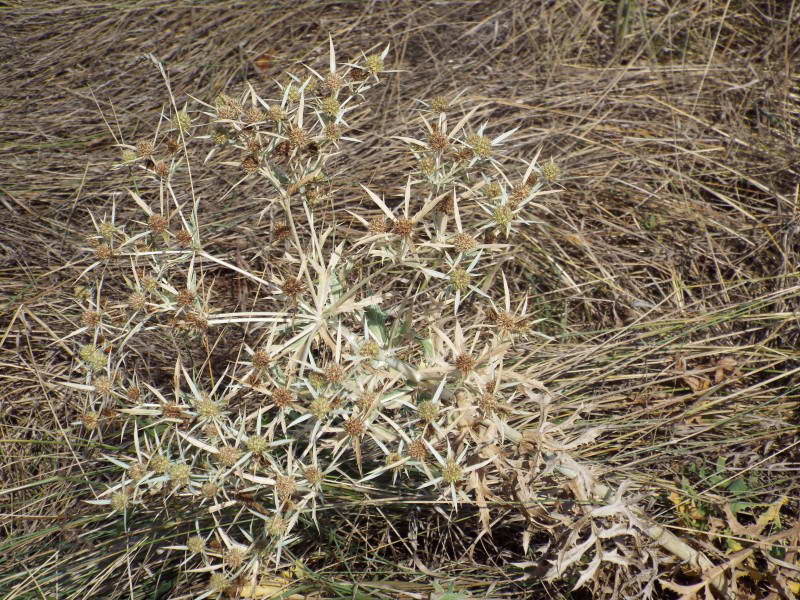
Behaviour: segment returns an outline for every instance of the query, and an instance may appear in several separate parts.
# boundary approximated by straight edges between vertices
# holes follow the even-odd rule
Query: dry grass
[[[457,105],[477,109],[470,123],[490,123],[490,135],[521,128],[501,149],[500,160],[553,158],[563,170],[561,189],[514,239],[515,251],[498,258],[482,282],[493,299],[503,299],[502,267],[513,299],[527,298],[535,332],[504,361],[551,398],[546,417],[532,396],[515,397],[506,424],[529,435],[502,447],[509,461],[528,452],[535,495],[522,498],[519,481],[495,482],[491,534],[483,535],[476,503],[453,512],[448,501],[383,481],[383,487],[331,481],[323,526],[301,520],[295,532],[302,542],[285,552],[305,565],[291,574],[292,592],[327,598],[439,597],[451,585],[476,597],[609,596],[625,575],[604,563],[595,586],[570,592],[584,563],[544,583],[556,555],[587,522],[584,502],[602,504],[597,491],[624,489],[637,517],[674,534],[684,544],[656,548],[643,526],[637,532],[659,563],[632,572],[644,582],[661,576],[652,593],[674,598],[663,586],[706,584],[727,596],[786,598],[797,592],[800,497],[798,422],[798,279],[800,96],[800,4],[789,2],[404,2],[175,3],[155,1],[114,4],[29,2],[1,7],[2,43],[0,298],[0,441],[4,463],[0,478],[0,595],[9,598],[172,598],[206,589],[208,576],[184,573],[184,551],[163,549],[185,543],[186,533],[211,522],[179,501],[123,521],[87,503],[114,481],[116,468],[102,457],[129,449],[132,432],[110,422],[91,434],[80,422],[86,394],[63,383],[85,383],[77,354],[83,339],[65,337],[81,327],[79,276],[91,262],[81,249],[95,230],[91,215],[131,225],[145,219],[127,194],[135,170],[109,168],[120,160],[116,141],[132,144],[153,134],[161,113],[170,114],[168,89],[147,53],[154,53],[166,66],[177,106],[241,92],[246,81],[261,89],[285,69],[326,61],[330,33],[342,59],[392,46],[386,64],[396,69],[351,118],[364,142],[332,160],[332,195],[313,211],[319,225],[334,226],[339,240],[365,233],[348,210],[368,219],[381,213],[359,186],[395,199],[415,161],[394,136],[419,135],[416,100],[460,94]],[[209,163],[172,180],[183,201],[199,198],[198,222],[210,260],[198,260],[211,302],[226,314],[250,310],[269,290],[218,263],[224,261],[261,278],[283,277],[273,230],[279,211],[259,217],[270,195],[262,180],[251,177],[232,189],[242,172]],[[161,333],[132,348],[126,364],[153,386],[171,389],[177,351],[185,362],[216,377],[243,358],[242,344],[253,336],[248,326],[220,323],[198,344],[177,348]],[[564,468],[547,471],[545,458],[564,454],[586,472],[580,484]],[[721,571],[698,574],[679,551],[691,547]],[[569,425],[563,437],[531,438],[547,422]],[[126,287],[108,274],[109,303],[123,301]],[[413,319],[427,319],[437,307],[421,304]],[[590,439],[565,451],[546,446]],[[232,519],[255,520],[246,510],[219,518]],[[377,447],[365,447],[365,463],[379,455]],[[308,240],[314,231],[301,223],[299,235]],[[268,57],[265,71],[253,62]]]

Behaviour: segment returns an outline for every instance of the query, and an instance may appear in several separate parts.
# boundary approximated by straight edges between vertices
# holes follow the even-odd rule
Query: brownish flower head
[[[101,320],[101,313],[97,311],[90,310],[86,310],[82,316],[82,320],[84,324],[88,327],[95,327],[100,324]]]
[[[319,484],[322,480],[324,476],[321,470],[315,466],[308,466],[304,471],[304,476],[306,480],[311,486],[315,486]]]
[[[166,152],[170,155],[177,153],[180,149],[180,143],[178,139],[174,138],[169,138],[166,142]]]
[[[393,227],[392,231],[393,233],[402,237],[410,237],[414,227],[413,221],[407,218],[401,217],[396,220]]]
[[[209,587],[214,593],[219,594],[225,592],[232,586],[231,582],[224,574],[219,572],[214,572],[211,576],[209,580]]]
[[[474,250],[476,248],[477,244],[476,240],[471,236],[463,232],[455,235],[451,240],[451,242],[457,252],[464,253]]]
[[[476,134],[472,134],[467,137],[467,143],[475,154],[477,156],[481,158],[488,158],[491,154],[491,148],[492,150],[491,142],[488,137]]]
[[[516,210],[522,202],[526,199],[532,188],[529,184],[523,183],[513,188],[510,195],[508,204],[512,210]]]
[[[386,466],[393,465],[398,462],[402,460],[402,456],[397,452],[392,451],[386,457]],[[403,465],[396,465],[391,468],[394,470],[399,470]]]
[[[387,233],[390,229],[386,219],[382,216],[379,215],[372,218],[369,223],[368,229],[370,233],[374,234],[378,234]]]
[[[143,311],[146,307],[146,297],[140,292],[132,292],[128,298],[127,303],[130,308],[135,311]]]
[[[173,403],[165,403],[162,408],[162,413],[166,418],[171,419],[181,419],[184,415],[182,407],[180,405]]]
[[[98,428],[100,415],[96,412],[92,411],[88,411],[81,416],[81,420],[84,427],[88,430],[94,430]]]
[[[344,424],[344,428],[346,432],[350,437],[357,438],[362,436],[366,432],[366,427],[364,423],[359,417],[353,416],[348,419]]]
[[[430,401],[423,401],[417,407],[420,418],[424,421],[429,423],[435,421],[439,414],[439,408],[434,402]]]
[[[260,349],[255,351],[252,358],[252,363],[254,368],[259,369],[266,369],[270,365],[271,361],[271,356],[265,349]]]
[[[338,141],[341,137],[343,132],[341,126],[335,123],[328,123],[325,127],[324,133],[325,137],[328,141]]]
[[[210,481],[206,481],[201,487],[201,495],[208,499],[212,499],[220,492],[219,486],[214,483]]]
[[[136,144],[136,149],[137,153],[140,158],[147,158],[151,157],[154,153],[155,149],[153,143],[149,140],[141,140]]]
[[[249,173],[253,173],[257,171],[259,167],[259,163],[257,159],[252,155],[248,155],[243,159],[241,163],[241,167],[245,172]]]
[[[136,386],[132,386],[127,389],[126,395],[129,401],[134,403],[139,401],[141,397],[141,391],[139,387]]]
[[[486,388],[478,399],[477,404],[479,409],[486,415],[491,415],[497,410],[497,401],[489,386],[486,387]]]
[[[148,225],[151,231],[156,234],[160,234],[166,231],[168,226],[168,219],[161,215],[157,214],[154,214],[149,217],[148,221]]]
[[[303,293],[305,289],[305,283],[299,278],[287,278],[284,282],[281,287],[282,292],[291,299],[295,299]]]
[[[272,402],[279,408],[289,408],[293,404],[295,399],[294,395],[290,390],[283,388],[277,388],[272,392],[271,397]]]
[[[365,414],[370,410],[377,399],[377,396],[374,392],[364,391],[359,396],[357,400],[357,405],[360,411]]]
[[[194,301],[196,297],[195,293],[187,288],[184,288],[177,293],[176,301],[179,306],[186,307],[191,305]]]
[[[444,113],[448,111],[450,107],[449,101],[446,96],[438,95],[431,99],[430,105],[432,111],[440,113]]]
[[[218,448],[217,459],[223,466],[232,467],[238,461],[241,456],[241,450],[235,446],[226,445]]]
[[[268,119],[277,123],[283,121],[287,118],[287,114],[285,110],[279,106],[275,105],[270,107],[267,112],[267,117]]]
[[[410,458],[417,461],[424,462],[428,455],[428,449],[426,445],[422,439],[418,438],[409,443],[408,450],[408,454]]]
[[[437,203],[437,209],[442,212],[448,215],[452,215],[455,209],[455,205],[453,197],[448,195],[443,198]]]
[[[250,124],[261,122],[265,120],[265,115],[263,111],[257,107],[254,106],[249,108],[245,111],[244,118],[244,122]]]
[[[180,229],[176,234],[176,241],[179,246],[183,248],[186,248],[192,245],[193,239],[191,233],[185,229]]]
[[[230,568],[234,570],[239,568],[244,562],[246,558],[246,552],[243,548],[237,547],[233,547],[226,551],[223,557],[225,564]]]
[[[323,372],[323,376],[328,384],[335,384],[339,383],[343,380],[345,373],[344,369],[339,365],[334,363],[329,365],[325,368]]]
[[[276,478],[275,489],[280,500],[284,500],[292,496],[297,488],[295,480],[291,476],[279,475]]]
[[[447,484],[454,484],[459,482],[463,475],[463,469],[452,459],[448,459],[442,471],[442,475],[443,481]]]
[[[344,84],[344,81],[341,76],[337,73],[327,73],[323,81],[323,85],[326,91],[330,93],[330,94],[334,94],[340,90]]]
[[[164,474],[168,472],[170,468],[171,464],[169,460],[164,456],[160,454],[155,454],[157,455],[153,455],[149,461],[149,469],[159,474]]]
[[[427,144],[430,149],[437,152],[441,152],[447,149],[450,144],[448,137],[435,127],[428,135]]]
[[[169,174],[169,165],[164,161],[159,161],[155,163],[153,169],[154,173],[161,178],[166,178]]]
[[[484,193],[487,198],[492,199],[498,197],[502,192],[502,188],[498,182],[492,181],[486,185],[483,189]]]
[[[139,481],[144,478],[147,472],[147,467],[144,463],[140,462],[136,462],[129,467],[128,473],[131,478],[135,481]]]
[[[98,260],[104,261],[109,259],[113,257],[113,251],[108,244],[99,244],[95,249],[95,255]]]
[[[94,383],[95,391],[99,394],[103,396],[109,396],[113,389],[113,384],[111,380],[108,376],[103,375],[95,379],[93,383]]]
[[[272,231],[272,235],[273,241],[277,243],[289,238],[291,234],[291,230],[289,226],[284,222],[279,222],[273,227]]]
[[[302,148],[308,144],[310,140],[309,134],[302,128],[292,123],[289,128],[287,134],[288,140],[293,147]]]
[[[475,359],[470,355],[466,353],[460,353],[455,359],[455,366],[461,371],[462,375],[465,375],[471,371],[475,367],[476,363]]]

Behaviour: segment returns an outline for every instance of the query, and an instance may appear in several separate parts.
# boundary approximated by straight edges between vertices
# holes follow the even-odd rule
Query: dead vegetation
[[[0,589],[6,598],[179,598],[217,590],[236,597],[267,597],[277,591],[322,598],[609,597],[791,598],[800,584],[798,393],[798,141],[800,137],[800,7],[794,2],[508,2],[127,3],[122,5],[28,2],[3,7],[1,141],[0,338],[2,352]],[[142,405],[130,389],[166,393],[157,410],[184,435],[181,448],[232,460],[241,439],[223,432],[212,452],[190,428],[216,411],[201,395],[181,403],[190,381],[219,382],[236,375],[227,408],[244,419],[266,401],[245,377],[264,343],[263,370],[269,368],[273,339],[242,319],[261,309],[300,320],[303,294],[312,293],[336,244],[360,241],[384,216],[391,243],[348,267],[343,287],[358,285],[414,235],[405,229],[458,223],[450,206],[419,217],[434,186],[404,198],[408,175],[425,171],[398,135],[441,144],[419,119],[422,103],[439,96],[452,100],[450,127],[471,110],[470,126],[487,122],[489,138],[519,128],[493,155],[508,169],[510,197],[535,156],[538,176],[551,157],[563,172],[514,230],[513,251],[501,250],[473,278],[503,314],[525,305],[528,334],[498,354],[474,333],[490,322],[518,325],[484,306],[475,292],[455,310],[416,274],[401,281],[375,276],[375,293],[391,298],[371,313],[354,304],[308,360],[330,387],[358,369],[344,355],[359,348],[340,331],[362,321],[396,335],[396,351],[378,366],[428,424],[432,484],[410,477],[385,438],[332,452],[345,466],[325,474],[319,516],[297,511],[295,523],[279,507],[314,490],[275,479],[266,494],[241,486],[199,511],[190,494],[165,493],[155,508],[130,510],[115,462],[152,455],[134,444],[133,419]],[[300,207],[281,212],[274,185],[259,176],[243,178],[246,139],[205,161],[211,143],[189,145],[169,178],[177,209],[147,215],[131,196],[158,198],[157,161],[145,163],[139,141],[156,138],[158,160],[181,134],[173,119],[185,106],[202,136],[220,116],[219,94],[242,98],[248,83],[266,97],[280,73],[327,65],[330,35],[342,62],[390,48],[381,81],[347,117],[362,145],[350,144],[328,162],[325,181],[289,181]],[[90,270],[111,220],[127,234],[171,232],[174,244],[187,223],[203,238],[189,277],[161,284],[165,307],[129,340],[131,295],[149,248],[130,246],[114,265]],[[274,555],[275,547],[255,536],[269,510],[285,516],[293,537],[260,580],[212,581],[188,557],[190,535],[203,535],[209,563],[236,572],[238,550]],[[507,243],[476,204],[459,198],[462,224],[483,247]],[[483,420],[482,367],[492,370],[506,404],[494,405],[495,420]],[[87,368],[94,360],[113,375],[107,395]],[[317,271],[296,261],[300,249],[319,249]],[[342,418],[339,426],[356,439],[371,425]],[[120,142],[139,157],[120,168]],[[432,356],[414,335],[431,331]],[[325,408],[301,397],[308,415]],[[167,84],[148,52],[169,71]],[[460,375],[442,375],[445,365],[456,365]],[[181,327],[195,336],[170,335]]]

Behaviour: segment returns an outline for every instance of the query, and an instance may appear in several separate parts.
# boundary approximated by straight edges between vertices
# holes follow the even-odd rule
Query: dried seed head
[[[380,351],[380,347],[374,340],[370,340],[361,345],[359,349],[359,355],[365,358],[374,359],[377,357]]]
[[[305,290],[305,283],[299,278],[287,278],[281,286],[281,290],[285,295],[295,301]]]
[[[180,141],[175,138],[169,138],[166,142],[166,150],[167,154],[172,155],[176,153],[180,150],[181,146]]]
[[[162,455],[158,454],[151,457],[149,461],[149,469],[159,474],[164,474],[168,472],[171,465],[170,461]]]
[[[147,467],[144,463],[140,462],[136,462],[131,465],[128,471],[129,476],[135,481],[139,481],[144,478],[147,473]]]
[[[103,396],[109,396],[113,390],[113,383],[111,379],[107,376],[103,375],[95,379],[93,383],[94,384],[95,392]]]
[[[180,405],[173,403],[165,403],[162,408],[162,413],[165,418],[170,419],[181,419],[184,415],[183,411]]]
[[[246,558],[246,552],[243,548],[237,547],[233,547],[226,551],[223,557],[225,564],[232,569],[238,569],[244,562]]]
[[[185,110],[180,110],[173,118],[173,126],[180,131],[187,132],[191,125],[191,118]]]
[[[551,160],[541,168],[542,174],[545,179],[550,182],[556,181],[560,177],[561,173],[561,168]]]
[[[176,241],[179,246],[183,248],[190,247],[193,241],[193,238],[191,233],[185,229],[180,229],[176,234]]]
[[[381,234],[386,233],[390,230],[388,223],[384,217],[379,215],[380,216],[373,217],[370,221],[368,227],[369,232],[375,234]]]
[[[355,438],[361,437],[366,431],[366,427],[364,423],[359,417],[353,416],[348,419],[345,423],[344,426],[345,431],[350,437]]]
[[[100,416],[98,412],[92,411],[88,411],[80,417],[84,427],[88,430],[92,431],[97,429],[99,425]]]
[[[429,451],[426,445],[422,439],[418,438],[410,442],[408,449],[408,456],[414,460],[422,462],[426,460]]]
[[[443,213],[449,215],[454,214],[455,208],[455,203],[453,197],[448,195],[443,198],[437,203],[437,209]]]
[[[185,485],[189,483],[191,474],[191,468],[186,463],[177,463],[170,466],[169,475],[176,485]]]
[[[178,293],[176,297],[176,301],[178,305],[182,307],[187,307],[194,303],[196,297],[195,293],[187,288],[182,288]]]
[[[269,533],[274,536],[278,537],[282,535],[286,532],[288,525],[287,521],[281,517],[276,515],[270,522],[268,528]]]
[[[390,452],[386,457],[386,466],[395,465],[391,468],[394,470],[399,470],[403,466],[399,464],[395,464],[402,460],[401,454],[397,452]]]
[[[471,276],[464,268],[454,268],[450,275],[450,285],[456,290],[463,293],[470,287]]]
[[[532,187],[526,183],[524,183],[512,188],[508,204],[512,210],[516,210],[519,206],[527,197],[531,193]]]
[[[326,398],[321,396],[314,399],[311,404],[309,408],[310,412],[319,420],[324,419],[329,413],[331,409],[331,405],[330,401]]]
[[[147,158],[151,157],[154,153],[155,149],[153,143],[149,140],[140,140],[136,146],[137,155],[141,158]]]
[[[288,115],[284,109],[277,105],[269,107],[266,115],[269,120],[277,123],[282,122],[286,119]]]
[[[430,149],[437,152],[441,152],[447,149],[450,144],[448,137],[435,127],[428,135],[427,144]]]
[[[304,476],[306,480],[312,487],[320,484],[324,476],[321,470],[314,466],[308,466],[304,471]]]
[[[226,445],[218,448],[217,459],[223,466],[232,467],[238,461],[241,456],[241,450],[235,446]]]
[[[323,81],[323,85],[325,89],[332,95],[339,91],[345,83],[341,76],[336,73],[327,73]]]
[[[402,237],[410,237],[413,230],[414,225],[412,220],[405,218],[401,217],[396,220],[393,226],[392,231],[393,233]]]
[[[468,135],[466,142],[475,154],[477,156],[481,158],[487,158],[491,156],[491,142],[488,137],[476,134]]]
[[[225,592],[232,585],[230,580],[223,574],[218,572],[216,572],[211,575],[209,582],[209,589],[218,594]]]
[[[196,408],[199,416],[204,419],[213,419],[218,417],[221,415],[222,411],[220,404],[208,398],[202,398],[196,402]]]
[[[372,54],[366,58],[365,65],[367,69],[371,74],[376,75],[384,70],[384,63],[383,59],[380,55],[376,54]]]
[[[460,353],[455,359],[455,366],[462,372],[462,376],[466,376],[476,365],[476,360],[470,355],[466,353]]]
[[[342,136],[342,130],[341,126],[335,123],[328,123],[325,127],[324,131],[324,135],[327,140],[333,142],[338,141]]]
[[[283,409],[291,407],[295,400],[294,394],[290,390],[283,388],[277,388],[272,392],[271,397],[272,402],[279,408]]]
[[[284,500],[288,499],[293,495],[297,488],[294,478],[284,475],[278,475],[276,478],[275,489],[279,499]]]
[[[166,178],[169,174],[169,165],[164,161],[159,161],[155,163],[153,169],[154,173],[161,178]]]
[[[498,197],[502,192],[502,188],[500,184],[496,181],[492,181],[483,188],[484,194],[487,198],[492,199]]]
[[[80,358],[85,362],[87,367],[91,370],[102,369],[106,364],[106,358],[103,352],[94,345],[89,344],[81,347],[79,353]]]
[[[272,232],[272,237],[274,242],[280,242],[285,240],[289,238],[291,234],[291,230],[289,226],[284,222],[279,222],[273,227]]]
[[[85,310],[82,316],[82,322],[88,327],[95,327],[99,325],[101,321],[101,313],[97,311],[89,310]]]
[[[205,551],[205,541],[200,535],[195,535],[188,538],[186,543],[188,551],[194,554],[199,554]]]
[[[140,292],[132,292],[127,299],[127,303],[130,308],[135,311],[143,311],[146,307],[146,298],[144,294]]]
[[[496,207],[493,213],[493,218],[495,222],[498,226],[505,227],[511,223],[514,217],[512,209],[506,204],[503,204]]]
[[[253,367],[260,370],[266,369],[270,365],[271,361],[271,357],[269,353],[264,349],[260,349],[253,353],[252,361]]]
[[[487,385],[487,387],[478,399],[477,404],[479,409],[486,415],[492,415],[497,409],[497,400]]]
[[[154,214],[149,217],[148,221],[148,225],[152,233],[159,234],[163,233],[167,230],[168,224],[168,219],[161,215],[157,214]]]
[[[425,156],[418,160],[418,170],[423,174],[429,177],[433,176],[436,170],[436,162],[434,158],[429,156]]]
[[[345,373],[344,369],[339,365],[334,363],[329,365],[325,368],[323,372],[323,376],[328,384],[335,384],[339,383],[343,380]]]
[[[459,482],[463,475],[463,470],[453,458],[448,459],[442,471],[442,475],[443,481],[447,484],[454,484]]]
[[[117,231],[116,227],[111,223],[107,222],[103,222],[99,224],[98,229],[99,234],[105,239],[110,241],[113,237]]]
[[[267,439],[262,436],[255,435],[249,437],[246,442],[246,446],[249,452],[251,452],[256,455],[259,455],[264,453],[268,450],[269,446]]]
[[[241,168],[247,173],[255,173],[259,167],[259,163],[257,159],[252,155],[248,155],[242,160],[241,164]]]
[[[439,407],[433,401],[424,401],[419,404],[417,408],[419,416],[422,420],[429,423],[435,421],[439,415]]]
[[[261,122],[265,120],[265,115],[263,111],[257,107],[254,106],[247,109],[244,115],[244,122],[250,124]]]
[[[117,492],[111,495],[111,506],[115,511],[120,512],[124,511],[129,505],[130,499],[127,493],[123,492]]]
[[[332,118],[337,117],[341,109],[340,103],[334,96],[330,96],[321,101],[321,108],[323,113]]]
[[[373,392],[366,391],[361,393],[357,400],[357,405],[360,411],[365,414],[370,410],[377,399],[377,395]]]
[[[457,252],[464,253],[474,250],[477,245],[475,238],[463,232],[455,235],[451,240],[451,242]]]
[[[439,113],[444,113],[448,111],[450,107],[449,101],[446,96],[438,95],[431,99],[430,106],[432,111]]]
[[[127,389],[126,394],[128,400],[134,403],[139,401],[141,397],[141,389],[136,386],[132,386]]]
[[[103,261],[108,260],[113,257],[113,251],[109,245],[104,243],[98,245],[95,249],[95,256],[98,260]]]
[[[289,126],[287,134],[288,140],[293,147],[302,148],[306,146],[310,141],[310,136],[304,129],[294,124]]]
[[[214,483],[210,481],[206,481],[201,487],[201,495],[208,499],[212,499],[218,494],[220,490],[219,486]]]

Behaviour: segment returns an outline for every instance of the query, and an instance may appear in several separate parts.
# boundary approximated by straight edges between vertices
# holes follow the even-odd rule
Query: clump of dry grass
[[[710,4],[700,20],[687,8],[626,2],[581,9],[562,3],[533,8],[527,3],[399,7],[358,15],[372,36],[393,41],[391,65],[410,71],[370,92],[368,107],[348,114],[366,141],[327,161],[328,181],[277,181],[293,199],[288,213],[259,174],[265,154],[288,174],[298,163],[296,148],[277,147],[283,140],[308,149],[300,129],[280,129],[248,95],[224,40],[198,34],[181,8],[161,7],[168,26],[152,49],[171,47],[191,68],[170,73],[176,100],[154,124],[164,92],[150,61],[131,62],[127,40],[91,34],[140,20],[138,10],[58,15],[33,5],[18,10],[16,31],[45,69],[8,90],[41,89],[39,103],[17,101],[20,130],[3,147],[15,156],[2,203],[10,216],[5,235],[7,317],[2,336],[7,365],[2,436],[12,462],[2,475],[8,504],[1,588],[20,598],[36,587],[70,597],[193,593],[222,588],[259,553],[274,557],[276,540],[299,537],[280,552],[304,562],[293,570],[294,589],[330,596],[353,594],[352,584],[383,580],[369,595],[416,593],[443,593],[437,578],[480,597],[501,590],[516,597],[542,594],[542,574],[568,589],[579,583],[631,593],[618,585],[688,586],[680,592],[793,593],[792,569],[797,508],[795,268],[796,90],[791,7]],[[310,328],[333,247],[356,245],[332,270],[361,259],[337,281],[346,290],[386,267],[355,294],[385,295],[379,310],[357,305],[290,366],[304,374],[306,388],[286,384],[256,396],[286,363],[280,333]],[[328,34],[291,23],[296,38],[266,57],[249,20],[210,6],[203,14],[209,32],[253,42],[246,49],[255,66],[291,58],[321,67]],[[489,150],[478,127],[451,135],[462,106],[477,107],[464,126],[489,122],[489,137],[522,126],[493,156],[502,165],[526,164],[508,182],[487,180],[444,196],[449,169]],[[35,36],[73,17],[97,40],[91,72],[79,54],[48,55],[64,38]],[[305,436],[334,435],[332,463],[289,463],[299,446],[268,438],[313,423]],[[206,473],[241,468],[244,461],[274,473],[271,499],[241,487],[222,490]],[[526,201],[527,185],[549,189],[542,160],[535,183],[522,176],[540,148],[563,168],[562,194]],[[368,367],[397,378],[398,398],[375,391],[332,393]],[[288,417],[270,433],[226,428],[256,411],[254,396],[271,412],[306,417],[297,425]],[[109,156],[111,136],[97,128],[97,106],[83,83],[86,72],[107,83],[95,97],[129,152]],[[246,539],[279,505],[321,497],[316,519],[276,514],[262,538]],[[463,459],[494,451],[476,437],[486,416],[502,424],[500,453],[485,465]],[[496,387],[480,378],[498,362],[487,342],[493,334],[507,344]],[[382,417],[394,400],[401,406],[393,423],[419,422],[420,431],[405,439]],[[191,540],[193,566],[207,561],[225,576],[182,575]],[[199,105],[184,93],[201,89],[216,127],[200,128]],[[329,95],[315,94],[321,123],[338,112]],[[401,92],[427,101],[419,112],[401,108]],[[123,512],[124,520],[82,502],[94,497]],[[457,301],[463,340],[445,318]],[[344,57],[372,43],[348,38]],[[376,341],[373,330],[386,331],[398,352]],[[111,584],[120,564],[128,570],[124,587]],[[118,193],[131,187],[150,212]],[[543,387],[518,390],[513,374]],[[102,261],[83,279],[86,255]],[[185,136],[208,135],[208,141],[180,146]],[[138,83],[119,86],[125,66]],[[158,489],[143,506],[136,491]],[[136,487],[119,486],[122,467]],[[501,248],[509,227],[514,251]],[[221,144],[204,166],[213,137]],[[131,422],[163,421],[134,431]],[[84,145],[99,159],[86,166]],[[225,88],[232,103],[212,101]],[[265,579],[260,594],[283,582]],[[276,327],[262,339],[264,318]],[[399,287],[389,276],[407,269]],[[265,302],[273,314],[252,316]]]

